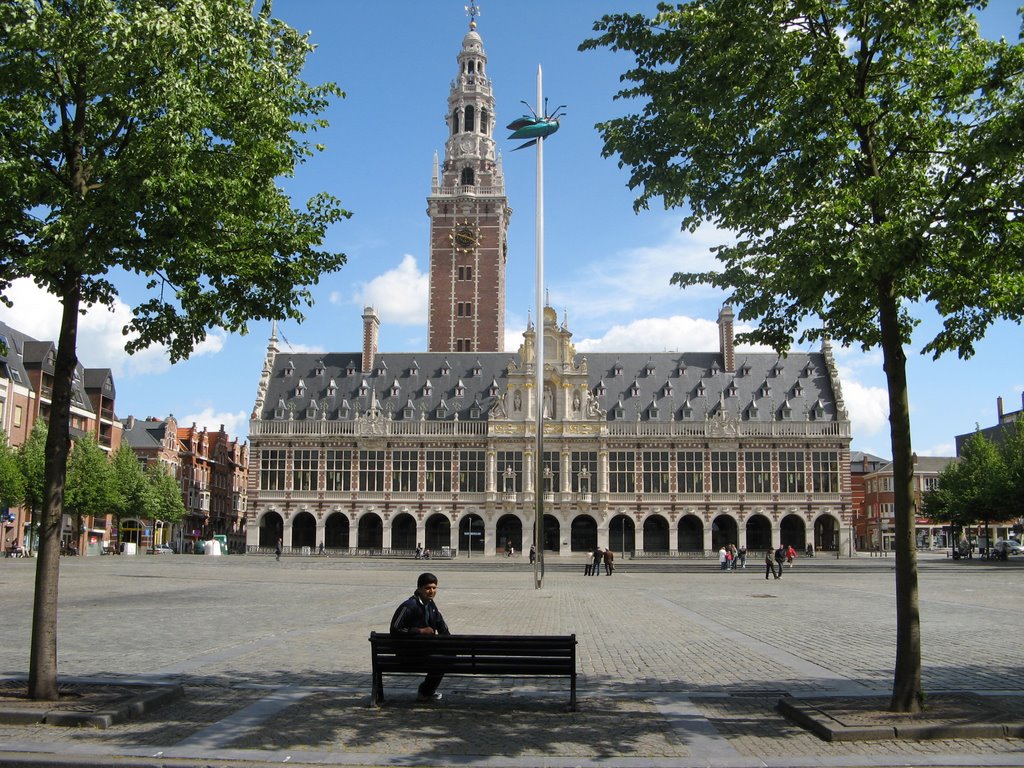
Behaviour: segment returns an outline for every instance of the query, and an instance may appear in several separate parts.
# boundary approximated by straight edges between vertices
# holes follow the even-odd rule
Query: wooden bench
[[[371,706],[380,706],[383,702],[383,674],[407,675],[440,672],[449,675],[498,677],[503,676],[541,677],[554,676],[570,678],[570,710],[576,710],[576,636],[504,635],[394,636],[387,633],[371,632],[372,676]]]

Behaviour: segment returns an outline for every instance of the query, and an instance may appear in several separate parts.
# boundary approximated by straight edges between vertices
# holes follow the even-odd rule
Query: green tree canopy
[[[964,443],[959,460],[950,463],[939,474],[936,488],[923,495],[923,511],[931,519],[961,527],[983,521],[1001,519],[1006,510],[1006,491],[1008,487],[1009,475],[1005,461],[999,450],[993,443],[978,432],[973,435]]]
[[[134,516],[145,516],[142,511],[145,507],[148,484],[146,476],[135,452],[128,443],[123,443],[114,453],[111,460],[112,485],[115,497],[111,510],[119,524],[124,518]]]
[[[332,84],[308,85],[300,75],[313,46],[308,38],[272,17],[270,1],[232,0],[8,0],[0,4],[0,201],[0,300],[15,279],[29,278],[61,299],[62,313],[53,380],[29,674],[29,696],[38,699],[57,699],[56,623],[60,525],[67,467],[71,400],[79,313],[88,305],[114,305],[124,276],[142,276],[146,289],[124,331],[129,352],[157,343],[167,346],[172,362],[185,358],[213,326],[243,334],[252,319],[301,318],[313,284],[344,263],[344,255],[320,250],[329,226],[348,215],[331,195],[321,194],[295,209],[279,183],[319,149],[307,135],[325,124],[320,115],[340,91]]]
[[[146,516],[154,520],[158,520],[165,523],[180,523],[184,518],[187,512],[182,499],[181,487],[178,482],[168,471],[164,466],[158,463],[153,463],[147,467],[145,475],[147,480],[148,490],[145,495],[146,501]]]
[[[24,480],[24,503],[32,514],[41,509],[45,501],[44,476],[45,470],[45,446],[47,441],[48,429],[47,424],[41,420],[37,420],[27,439],[18,449],[18,461]]]
[[[599,35],[580,47],[630,51],[636,64],[625,72],[619,98],[641,102],[638,112],[600,124],[605,153],[629,168],[638,208],[660,197],[666,208],[683,207],[685,228],[710,220],[735,238],[715,249],[720,271],[677,273],[672,280],[683,287],[707,283],[722,288],[754,330],[736,337],[786,350],[796,337],[802,342],[829,334],[844,344],[881,349],[888,388],[895,489],[897,641],[892,706],[897,711],[918,711],[923,698],[912,495],[912,459],[905,350],[921,311],[934,311],[942,326],[924,349],[937,355],[950,349],[969,357],[975,342],[997,318],[1024,318],[1024,200],[1024,98],[1024,47],[980,38],[974,12],[984,1],[893,2],[889,0],[705,0],[677,5],[661,4],[655,18],[626,14],[605,16],[594,25]]]
[[[76,441],[69,460],[64,505],[65,511],[75,516],[78,531],[84,516],[101,517],[112,511],[117,501],[117,495],[114,487],[112,470],[107,453],[101,448],[91,436],[85,436]]]
[[[0,429],[0,506],[10,507],[19,505],[25,497],[25,482],[18,459],[17,453],[9,444],[6,433]]]

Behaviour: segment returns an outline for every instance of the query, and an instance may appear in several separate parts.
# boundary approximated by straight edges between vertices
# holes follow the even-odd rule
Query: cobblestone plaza
[[[894,649],[894,579],[891,559],[801,559],[778,580],[766,580],[753,559],[745,571],[722,573],[715,563],[692,563],[661,573],[627,560],[612,577],[587,578],[580,567],[555,566],[537,591],[525,557],[425,562],[304,558],[172,556],[62,559],[58,655],[61,680],[173,681],[185,684],[186,698],[134,721],[105,730],[0,725],[0,758],[6,761],[60,752],[78,756],[82,763],[109,758],[218,760],[217,765],[294,764],[389,765],[479,764],[496,765],[1024,765],[1024,740],[1010,739],[828,743],[785,720],[775,709],[779,697],[886,695],[891,684]],[[429,707],[415,703],[415,679],[388,678],[384,709],[369,710],[369,631],[385,629],[396,604],[410,593],[424,564],[440,576],[438,603],[455,633],[577,634],[580,711],[567,713],[568,685],[562,680],[450,678],[443,683],[444,701]],[[1020,699],[1019,662],[1022,622],[1018,603],[1024,563],[956,562],[935,558],[921,562],[921,597],[925,687],[929,694],[969,692]],[[15,680],[28,674],[34,560],[0,560],[2,676]]]

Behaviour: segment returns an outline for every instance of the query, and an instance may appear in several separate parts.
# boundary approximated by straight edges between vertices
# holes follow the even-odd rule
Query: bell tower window
[[[465,107],[464,132],[473,132],[475,129],[475,109],[472,104]]]
[[[455,110],[452,114],[451,121],[452,119],[451,127],[451,131],[452,135],[459,133],[459,111]]]
[[[475,183],[475,176],[473,168],[467,166],[461,170],[461,177],[460,181],[462,186],[473,186]]]
[[[481,108],[480,113],[480,133],[487,135],[489,129],[488,118],[488,113],[485,108]]]

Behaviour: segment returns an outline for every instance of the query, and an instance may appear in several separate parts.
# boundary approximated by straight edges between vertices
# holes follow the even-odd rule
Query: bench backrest
[[[507,664],[515,664],[519,659],[524,666],[535,666],[540,663],[553,672],[559,669],[561,674],[571,674],[575,672],[575,653],[577,641],[575,635],[470,635],[426,636],[393,636],[389,634],[373,632],[369,637],[375,663],[386,663],[391,660],[403,665],[412,657],[428,654],[447,657],[449,661],[461,659],[486,660],[500,660]]]

